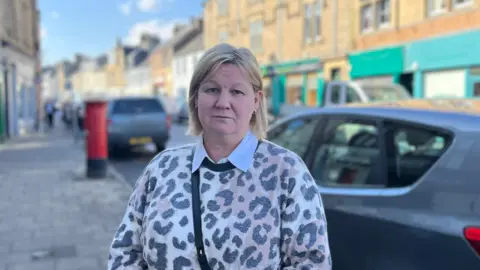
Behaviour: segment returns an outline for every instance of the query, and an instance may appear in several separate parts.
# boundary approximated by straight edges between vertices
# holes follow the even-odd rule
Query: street
[[[110,160],[110,162],[120,174],[124,177],[127,182],[133,186],[135,182],[147,164],[153,158],[154,154],[146,153],[131,153],[130,154],[115,158]],[[194,143],[197,139],[196,137],[186,135],[187,125],[185,124],[173,124],[171,132],[171,137],[167,147],[173,147],[189,143]]]
[[[57,270],[106,269],[109,247],[125,210],[125,205],[132,191],[121,181],[112,178],[93,180],[84,178],[84,170],[85,154],[81,145],[74,143],[70,133],[64,131],[58,124],[55,129],[43,134],[30,137],[15,139],[0,145],[0,224],[0,269],[15,270]]]

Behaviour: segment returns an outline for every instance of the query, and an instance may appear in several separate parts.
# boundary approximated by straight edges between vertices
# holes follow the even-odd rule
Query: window
[[[112,114],[131,114],[146,113],[150,113],[165,112],[162,106],[158,100],[153,98],[145,98],[143,99],[124,99],[116,101],[113,106]]]
[[[432,16],[438,15],[443,13],[446,12],[447,8],[447,0],[428,0],[428,14]]]
[[[317,1],[313,4],[304,4],[304,40],[307,44],[315,40],[320,40],[322,32],[321,29],[322,26],[321,21],[322,5],[322,1]]]
[[[222,16],[227,15],[228,9],[228,0],[217,0],[217,5],[218,15]]]
[[[377,26],[381,28],[390,25],[390,0],[381,0],[376,3],[376,8],[377,8],[376,12],[377,20]]]
[[[454,0],[453,3],[454,8],[461,8],[472,5],[473,4],[473,0]]]
[[[344,185],[362,187],[381,184],[378,173],[377,165],[381,157],[378,136],[378,131],[374,122],[363,122],[345,121],[345,119],[331,119],[323,130],[323,136],[322,141],[315,155],[313,166],[312,175],[320,185],[333,186]]]
[[[373,30],[373,11],[371,3],[366,5],[364,5],[361,9],[361,32],[368,32]]]
[[[272,142],[288,149],[294,152],[302,158],[303,158],[305,154],[310,140],[316,126],[318,122],[318,118],[299,118],[291,121],[282,125],[275,129],[270,131],[268,135],[268,139]]]
[[[330,103],[335,104],[339,104],[341,103],[341,99],[342,87],[341,85],[334,85],[330,87]]]
[[[445,151],[452,140],[451,135],[444,132],[424,127],[413,126],[391,122],[386,122],[386,142],[388,173],[388,187],[402,187],[411,185],[420,179],[433,165],[441,156]]]
[[[223,31],[219,33],[219,43],[223,43],[227,42],[228,38],[228,33],[227,31]]]
[[[306,4],[305,6],[304,23],[304,37],[305,41],[307,44],[311,42],[312,41],[311,36],[311,21],[312,17],[311,6],[310,4]]]
[[[474,85],[474,91],[473,96],[476,97],[480,97],[480,82],[475,82]]]
[[[320,1],[319,1],[315,3],[315,8],[314,27],[314,32],[315,38],[316,40],[320,39],[322,33],[321,32],[321,13],[322,9]]]
[[[356,91],[352,88],[348,86],[347,85],[347,89],[346,102],[347,103],[361,102],[362,101],[360,97]]]
[[[262,21],[255,21],[250,24],[250,47],[253,51],[257,51],[257,52],[262,50],[262,31],[263,25]]]

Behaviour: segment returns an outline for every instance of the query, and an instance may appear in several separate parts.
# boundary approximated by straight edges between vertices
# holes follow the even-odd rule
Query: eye
[[[244,93],[243,92],[239,90],[233,89],[232,91],[234,95],[244,95]]]
[[[204,90],[204,92],[209,93],[213,93],[218,92],[218,89],[216,88],[208,88]]]

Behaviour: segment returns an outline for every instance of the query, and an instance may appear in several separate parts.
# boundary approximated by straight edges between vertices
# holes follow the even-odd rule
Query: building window
[[[369,32],[373,30],[373,9],[371,4],[365,4],[361,9],[361,32]]]
[[[228,0],[217,0],[217,3],[218,15],[222,16],[227,15],[228,9]]]
[[[428,15],[433,16],[441,14],[447,11],[447,0],[428,0]]]
[[[321,28],[322,28],[321,20],[322,8],[322,1],[317,1],[312,4],[304,4],[304,40],[307,44],[315,40],[319,40],[321,36],[322,32]]]
[[[314,25],[314,29],[315,39],[318,40],[320,39],[322,33],[321,32],[321,17],[322,9],[321,2],[319,1],[315,3],[315,10]]]
[[[260,21],[255,21],[250,24],[250,48],[254,51],[258,51],[262,50],[262,33],[263,23]]]
[[[390,9],[390,0],[381,0],[376,3],[376,6],[377,27],[382,28],[390,25],[391,16]]]
[[[305,11],[304,18],[304,37],[305,41],[307,44],[311,42],[312,41],[311,36],[311,24],[312,16],[311,5],[306,3],[304,13]]]
[[[453,3],[454,8],[461,8],[465,7],[470,6],[473,4],[473,0],[454,0]]]
[[[223,31],[219,33],[219,43],[223,43],[227,42],[228,38],[228,33],[227,31]]]

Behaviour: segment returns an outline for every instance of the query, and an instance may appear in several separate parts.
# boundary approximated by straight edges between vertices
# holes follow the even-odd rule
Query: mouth
[[[223,119],[229,119],[232,117],[222,116],[213,116],[214,118]]]

